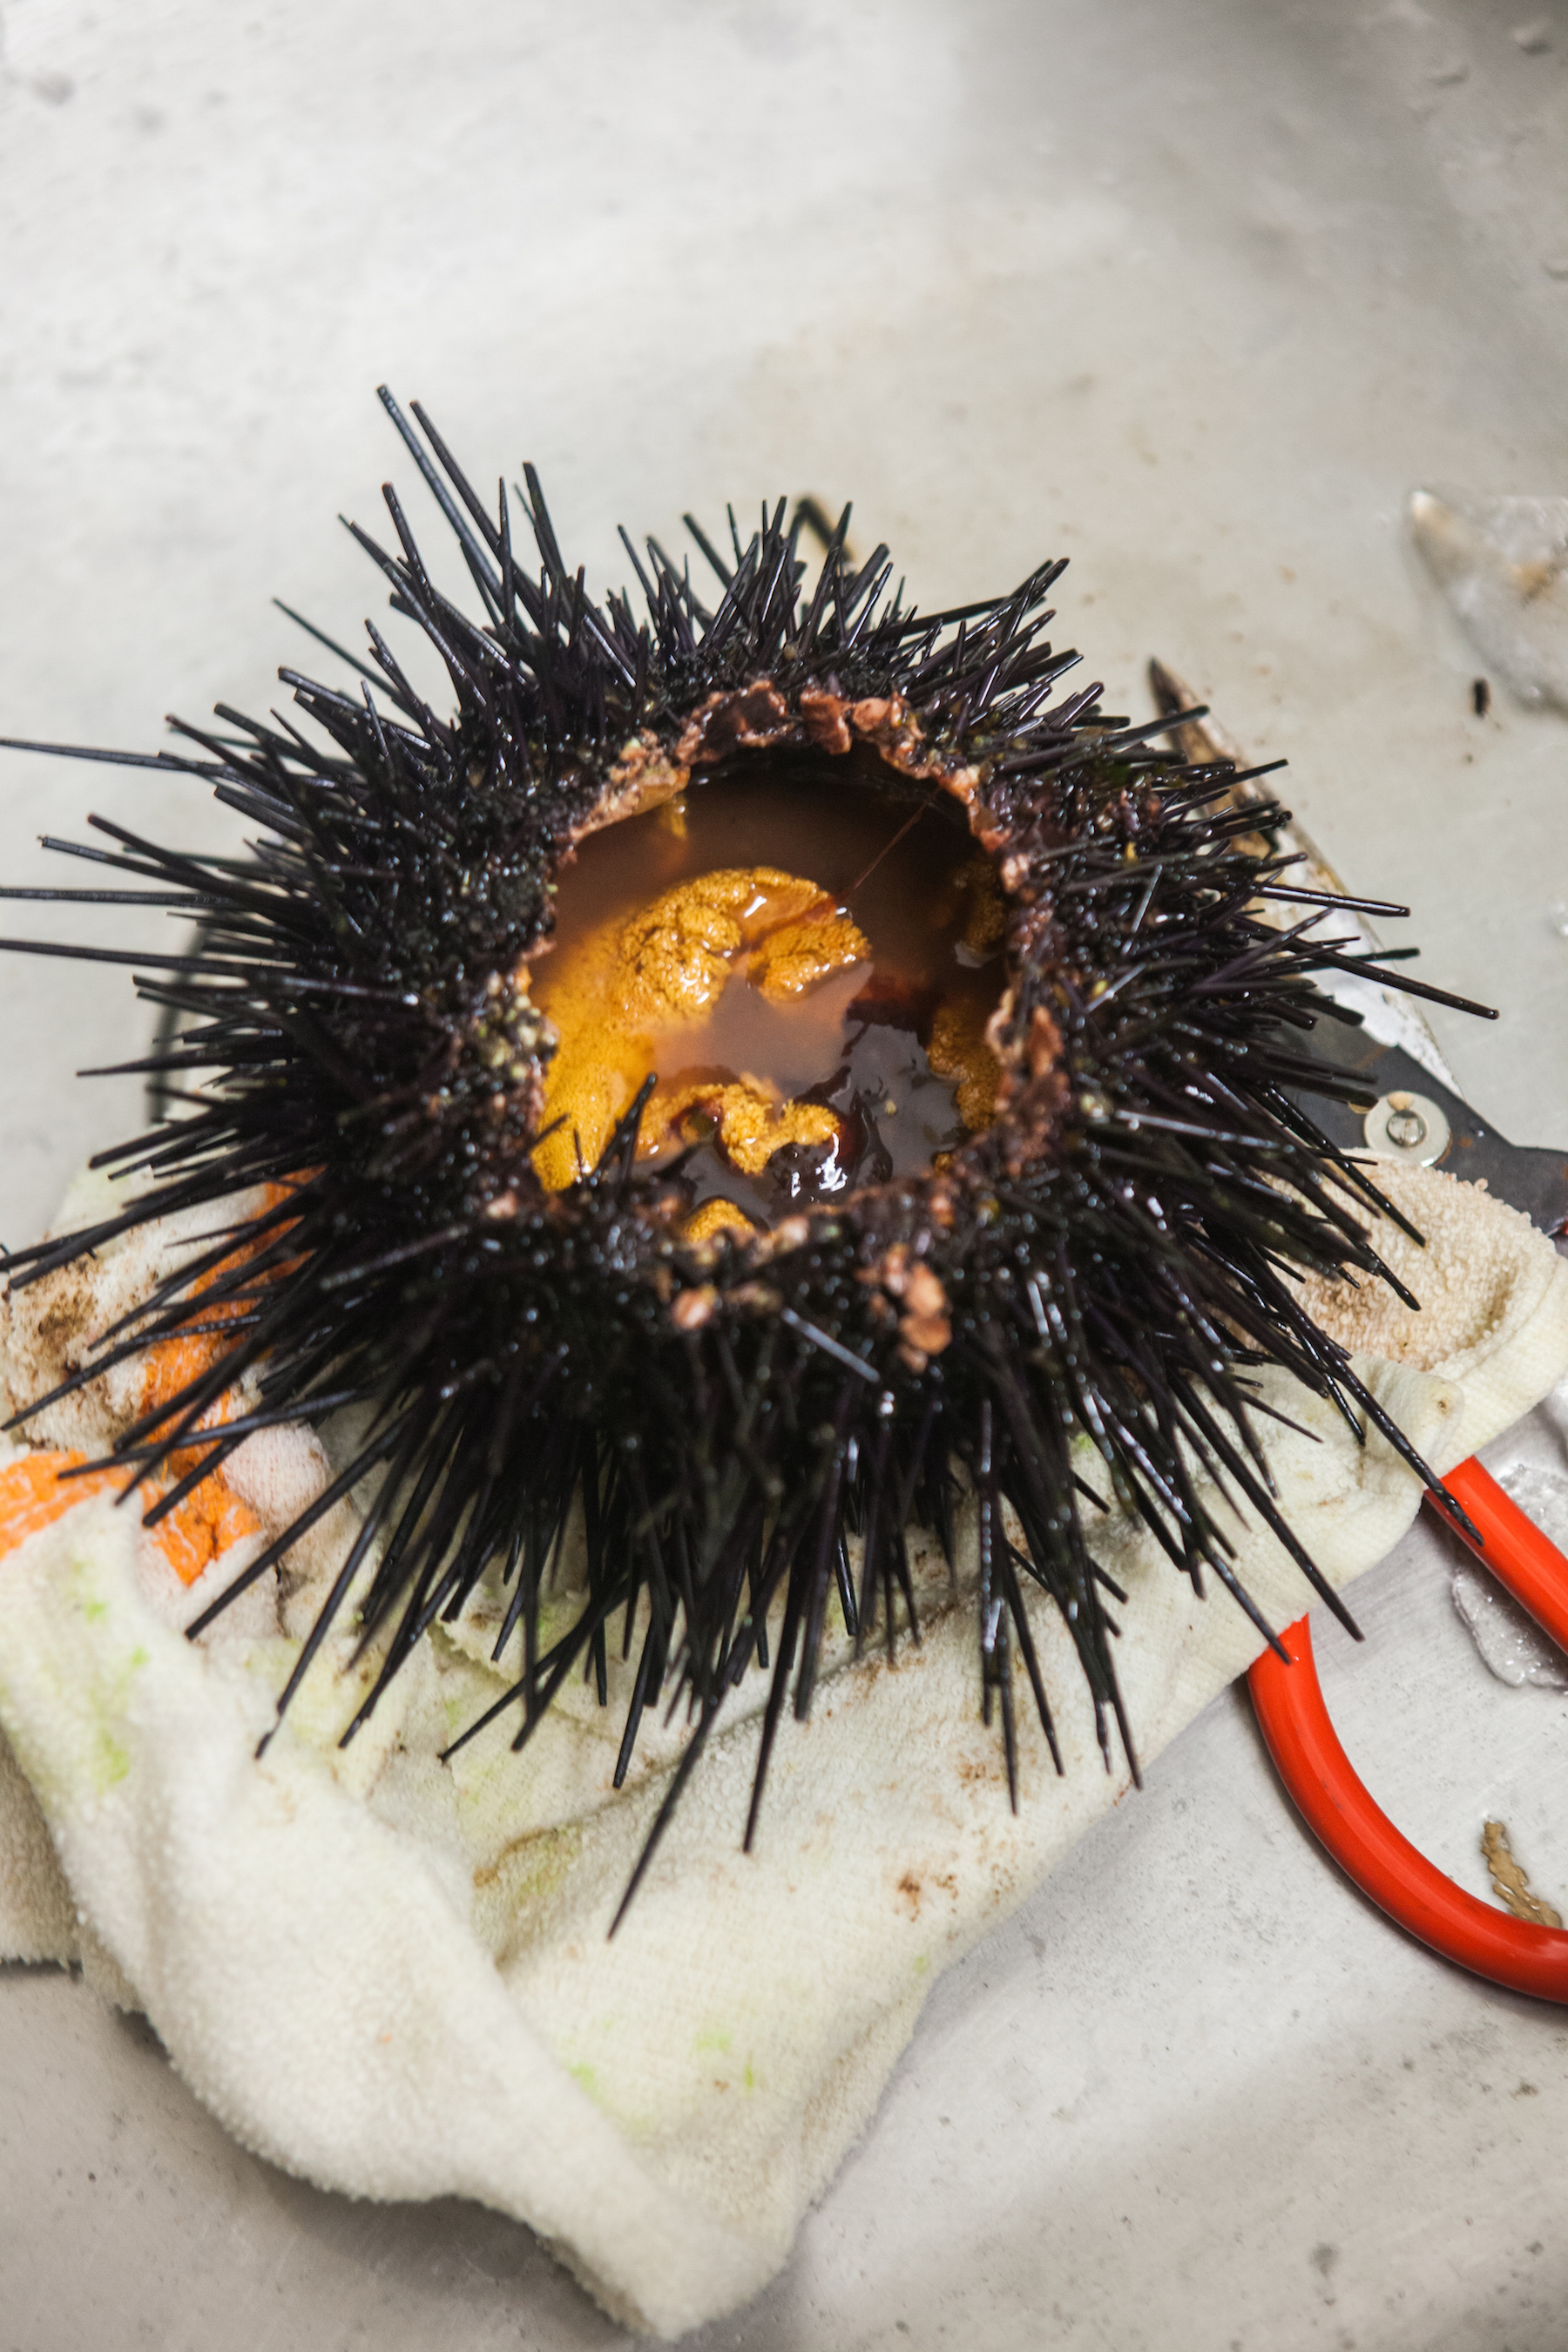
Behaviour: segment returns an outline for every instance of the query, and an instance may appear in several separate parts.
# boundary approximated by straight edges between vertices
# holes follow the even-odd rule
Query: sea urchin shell
[[[685,1698],[692,1728],[650,1849],[731,1688],[753,1667],[771,1678],[748,1841],[784,1708],[807,1712],[830,1609],[861,1642],[918,1633],[904,1531],[912,1518],[952,1538],[955,1498],[967,1488],[977,1514],[979,1687],[1014,1759],[1012,1649],[1018,1644],[1047,1738],[1052,1721],[1022,1596],[1040,1587],[1068,1625],[1106,1748],[1121,1719],[1111,1625],[1074,1453],[1082,1444],[1197,1589],[1208,1570],[1250,1611],[1196,1472],[1210,1469],[1270,1526],[1336,1608],[1276,1506],[1248,1394],[1251,1367],[1276,1363],[1408,1447],[1299,1301],[1292,1269],[1384,1275],[1352,1209],[1379,1196],[1317,1130],[1300,1097],[1345,1089],[1309,1055],[1314,1021],[1339,1016],[1310,976],[1347,958],[1265,839],[1278,808],[1233,801],[1233,771],[1175,765],[1061,678],[1077,659],[1043,641],[1053,563],[1005,597],[926,618],[892,595],[885,549],[851,569],[841,522],[811,583],[783,501],[724,554],[689,526],[719,587],[710,606],[657,543],[629,553],[647,612],[618,593],[597,607],[563,559],[532,469],[516,498],[538,546],[538,576],[518,567],[505,487],[490,514],[416,405],[424,437],[382,396],[460,547],[483,614],[470,617],[437,589],[390,487],[396,553],[354,533],[447,668],[456,713],[431,709],[374,625],[357,696],[283,670],[310,733],[227,710],[157,761],[203,778],[261,835],[239,859],[179,854],[95,817],[111,846],[70,850],[153,887],[120,895],[187,909],[201,929],[189,954],[121,956],[177,1026],[153,1061],[168,1117],[103,1160],[153,1180],[114,1218],[14,1255],[13,1285],[34,1283],[147,1219],[243,1195],[238,1213],[66,1387],[163,1339],[205,1334],[204,1368],[124,1433],[113,1454],[141,1478],[182,1461],[149,1517],[164,1514],[257,1429],[361,1406],[363,1437],[309,1519],[374,1473],[374,1497],[282,1698],[286,1706],[327,1631],[349,1606],[379,1671],[350,1738],[420,1639],[500,1563],[520,1746],[574,1671],[606,1679],[607,1643],[641,1642],[616,1779],[657,1695]],[[861,1161],[838,1189],[690,1223],[689,1153],[638,1158],[650,1072],[592,1165],[548,1190],[536,1171],[555,1035],[533,997],[562,882],[589,836],[704,791],[766,785],[926,824],[954,871],[983,856],[1000,908],[990,1108],[921,1166]],[[586,1566],[568,1626],[542,1645],[541,1599],[569,1519],[580,1507]],[[225,1598],[272,1570],[303,1520],[248,1567]],[[1302,922],[1280,929],[1268,902],[1304,900]]]

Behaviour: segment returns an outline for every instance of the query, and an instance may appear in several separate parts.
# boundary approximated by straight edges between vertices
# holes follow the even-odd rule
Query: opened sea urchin
[[[563,559],[532,469],[518,492],[540,569],[520,567],[505,486],[492,514],[416,406],[424,440],[382,395],[465,559],[480,609],[464,613],[436,587],[391,488],[395,553],[354,532],[447,669],[456,709],[429,708],[374,625],[355,693],[285,671],[305,724],[264,724],[229,709],[156,761],[203,778],[258,832],[239,858],[178,853],[95,817],[109,847],[56,845],[152,887],[80,894],[186,909],[200,929],[189,954],[121,956],[173,1024],[150,1062],[166,1115],[100,1163],[148,1180],[117,1216],[12,1256],[13,1285],[33,1284],[149,1219],[213,1204],[211,1240],[37,1410],[123,1359],[174,1339],[191,1352],[113,1451],[166,1517],[258,1429],[355,1412],[353,1456],[307,1513],[238,1576],[199,1628],[363,1480],[369,1506],[280,1701],[286,1707],[328,1632],[348,1612],[378,1670],[352,1736],[427,1631],[499,1576],[519,1747],[574,1675],[606,1686],[609,1643],[637,1654],[616,1784],[649,1705],[683,1706],[690,1729],[649,1853],[731,1690],[753,1670],[771,1677],[747,1842],[784,1711],[806,1714],[830,1612],[862,1643],[919,1638],[905,1529],[922,1524],[952,1552],[956,1504],[972,1496],[977,1527],[977,1702],[999,1717],[1012,1780],[1015,1643],[1052,1748],[1052,1715],[1024,1600],[1037,1586],[1068,1627],[1108,1759],[1113,1727],[1132,1758],[1114,1670],[1116,1588],[1098,1566],[1083,1447],[1186,1579],[1217,1578],[1261,1625],[1204,1495],[1207,1474],[1266,1523],[1338,1609],[1274,1502],[1250,1375],[1273,1363],[1373,1424],[1432,1479],[1300,1298],[1296,1275],[1387,1276],[1354,1211],[1381,1198],[1313,1124],[1302,1097],[1348,1089],[1310,1054],[1314,1023],[1341,1015],[1310,977],[1352,958],[1267,839],[1282,811],[1236,796],[1234,770],[1177,765],[1061,678],[1078,660],[1044,641],[1054,562],[1004,596],[929,617],[904,604],[884,549],[852,567],[841,522],[813,580],[782,503],[723,552],[689,525],[715,583],[707,599],[656,542],[628,553],[642,595],[594,602]],[[580,1512],[584,1566],[563,1622],[558,1559]]]

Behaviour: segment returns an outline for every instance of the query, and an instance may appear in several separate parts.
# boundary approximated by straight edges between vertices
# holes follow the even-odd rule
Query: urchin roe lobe
[[[647,1074],[658,1080],[640,1129],[639,1157],[650,1163],[674,1162],[698,1232],[743,1218],[765,1227],[789,1210],[867,1183],[921,1173],[994,1116],[997,1068],[983,1033],[1003,987],[1003,908],[994,872],[947,796],[923,786],[882,789],[809,754],[754,755],[742,771],[693,782],[678,801],[587,836],[560,877],[554,939],[530,971],[531,993],[560,1036],[547,1076],[544,1123],[561,1122],[534,1152],[542,1181],[558,1188],[595,1161]]]

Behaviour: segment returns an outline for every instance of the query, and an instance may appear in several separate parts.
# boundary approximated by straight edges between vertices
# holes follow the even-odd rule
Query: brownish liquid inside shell
[[[756,1227],[868,1183],[922,1174],[994,1115],[997,1070],[982,1034],[1003,988],[1002,908],[994,874],[948,802],[857,784],[805,759],[773,762],[767,774],[695,782],[678,802],[589,835],[561,877],[553,944],[531,969],[531,997],[562,1033],[547,1083],[545,1122],[563,1121],[534,1155],[542,1181],[559,1187],[594,1160],[647,1073],[659,1080],[641,1130],[639,1159],[671,1167],[694,1236],[742,1217]],[[658,986],[686,984],[679,1018]]]

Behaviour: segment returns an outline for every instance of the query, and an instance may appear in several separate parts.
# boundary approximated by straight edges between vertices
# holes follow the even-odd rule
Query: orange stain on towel
[[[143,1414],[170,1403],[225,1354],[232,1344],[220,1328],[207,1328],[176,1334],[149,1346],[142,1360],[143,1380],[138,1404]],[[193,1282],[187,1296],[193,1299],[207,1292],[222,1276],[241,1267],[290,1228],[287,1223],[257,1241],[239,1244],[228,1255]],[[211,1325],[220,1326],[246,1313],[254,1301],[243,1295],[214,1302],[207,1311]],[[201,1427],[211,1427],[229,1419],[235,1409],[232,1393],[226,1393],[202,1418]],[[289,1187],[270,1183],[263,1188],[263,1211],[268,1211],[288,1197]],[[195,1455],[173,1460],[177,1475],[195,1465]],[[259,1278],[264,1282],[283,1269],[270,1269]]]
[[[87,1457],[79,1452],[38,1451],[0,1468],[0,1558],[11,1551],[97,1493],[118,1489],[123,1481],[120,1471],[104,1469],[66,1477],[63,1474],[80,1470]],[[220,1472],[214,1472],[150,1532],[184,1584],[193,1584],[215,1559],[245,1536],[259,1531],[259,1523],[246,1504],[231,1491]]]
[[[78,1451],[38,1450],[0,1468],[0,1558],[99,1492],[122,1487],[125,1474],[110,1467],[66,1477],[65,1472],[82,1472],[87,1457]],[[258,1519],[216,1469],[207,1475],[150,1533],[184,1584],[194,1584],[214,1560],[243,1538],[261,1531]],[[144,1414],[169,1404],[222,1358],[232,1344],[220,1328],[208,1328],[160,1339],[146,1349],[138,1408]],[[172,1478],[147,1482],[142,1492],[148,1507],[200,1463],[204,1449],[195,1445],[179,1450],[168,1459]],[[206,1292],[223,1272],[246,1263],[265,1243],[244,1244],[192,1286],[192,1297]],[[223,1393],[201,1417],[201,1429],[216,1428],[233,1417],[238,1402],[233,1390]],[[247,1300],[215,1301],[210,1312],[215,1326],[246,1312]],[[269,1208],[286,1197],[286,1187],[267,1186],[264,1204]]]
[[[219,1471],[215,1471],[200,1483],[152,1532],[182,1582],[188,1586],[196,1581],[212,1561],[246,1536],[259,1532],[260,1523],[247,1504],[235,1495]]]
[[[114,1474],[104,1470],[62,1481],[60,1473],[83,1464],[85,1455],[70,1452],[37,1452],[24,1456],[0,1470],[0,1557],[51,1524],[81,1501],[114,1483]]]

